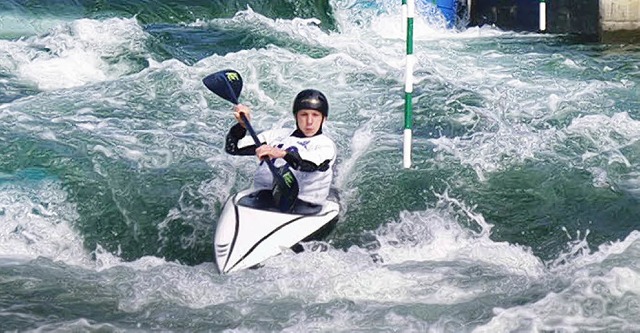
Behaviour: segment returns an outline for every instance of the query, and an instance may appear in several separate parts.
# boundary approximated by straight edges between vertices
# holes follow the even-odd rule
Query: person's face
[[[324,118],[322,113],[316,110],[306,109],[301,109],[296,114],[296,120],[299,128],[307,138],[308,137],[315,135],[318,131],[322,125]]]

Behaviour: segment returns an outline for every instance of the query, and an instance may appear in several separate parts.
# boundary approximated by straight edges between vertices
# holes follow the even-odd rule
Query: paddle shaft
[[[262,144],[257,136],[257,135],[244,113],[241,112],[240,115],[245,125],[245,127],[253,139],[256,146],[256,148],[261,146]],[[274,177],[281,178],[283,177],[279,174],[278,174],[276,169],[273,163],[270,158],[267,157],[266,159],[262,159],[266,162]],[[284,182],[284,179],[282,179],[282,182]]]

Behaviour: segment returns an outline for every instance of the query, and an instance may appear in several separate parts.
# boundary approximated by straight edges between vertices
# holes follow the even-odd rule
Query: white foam
[[[490,230],[492,226],[485,221],[481,214],[475,213],[459,201],[445,194],[440,197],[439,205],[443,208],[429,209],[423,212],[401,212],[398,222],[386,224],[378,232],[382,247],[376,252],[388,263],[399,263],[414,261],[428,261],[465,262],[469,260],[491,266],[496,265],[511,273],[535,278],[543,276],[545,269],[543,264],[528,248],[503,242],[496,242],[490,239]],[[476,223],[477,227],[463,223],[465,215],[469,223]],[[481,227],[478,233],[471,230]]]
[[[125,60],[124,55],[139,54],[145,51],[143,43],[146,38],[146,34],[134,19],[119,19],[115,18],[102,21],[83,19],[61,24],[51,29],[47,35],[34,36],[13,41],[0,41],[0,50],[4,51],[5,57],[0,56],[0,66],[25,81],[31,82],[36,85],[42,90],[53,90],[63,88],[75,87],[116,78],[130,71],[138,65]]]
[[[520,164],[529,159],[535,158],[536,154],[550,149],[557,139],[555,129],[537,131],[528,126],[519,124],[511,126],[504,124],[499,127],[496,132],[479,132],[467,138],[456,137],[452,138],[443,136],[439,138],[428,140],[435,145],[434,151],[438,160],[446,160],[450,155],[464,165],[468,165],[474,170],[481,181],[487,180],[486,174],[504,170],[511,166]]]
[[[544,298],[536,302],[507,309],[499,308],[494,309],[495,317],[487,324],[477,328],[472,332],[525,331],[559,331],[640,331],[640,321],[637,316],[640,287],[640,273],[628,267],[615,267],[602,274],[598,273],[591,276],[581,277],[576,277],[569,287],[558,293],[551,292]]]
[[[41,256],[71,264],[86,265],[90,263],[89,254],[84,250],[81,236],[72,227],[78,218],[75,206],[67,201],[66,193],[56,181],[46,178],[40,181],[19,181],[11,180],[0,184],[0,256],[14,258],[34,259]]]

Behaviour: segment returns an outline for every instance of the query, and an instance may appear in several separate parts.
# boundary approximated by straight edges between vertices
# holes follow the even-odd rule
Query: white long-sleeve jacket
[[[305,137],[299,130],[289,129],[279,129],[262,132],[258,136],[260,141],[267,144],[287,151],[286,157],[274,160],[274,164],[277,168],[287,163],[298,181],[299,189],[298,199],[314,204],[323,204],[328,196],[333,176],[333,167],[336,157],[336,147],[334,142],[321,132],[311,137]],[[225,148],[228,153],[235,155],[255,155],[256,144],[241,125],[237,124],[232,127],[227,135]],[[273,179],[267,163],[261,162],[256,171],[254,179],[254,189],[271,189]]]

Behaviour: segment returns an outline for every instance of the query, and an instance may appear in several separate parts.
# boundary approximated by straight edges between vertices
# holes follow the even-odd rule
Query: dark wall
[[[539,0],[474,0],[471,9],[470,24],[480,26],[486,24],[494,24],[502,29],[520,31],[539,31]],[[553,33],[567,33],[591,36],[597,36],[599,32],[599,0],[546,0],[547,31]]]
[[[588,36],[597,36],[599,33],[599,1],[595,0],[555,0],[551,1],[547,1],[547,17],[548,31],[552,33],[567,33],[578,34]]]
[[[475,0],[472,5],[471,12],[471,25],[481,26],[487,24],[491,24],[507,30],[526,31],[537,31],[539,19],[539,0]]]

